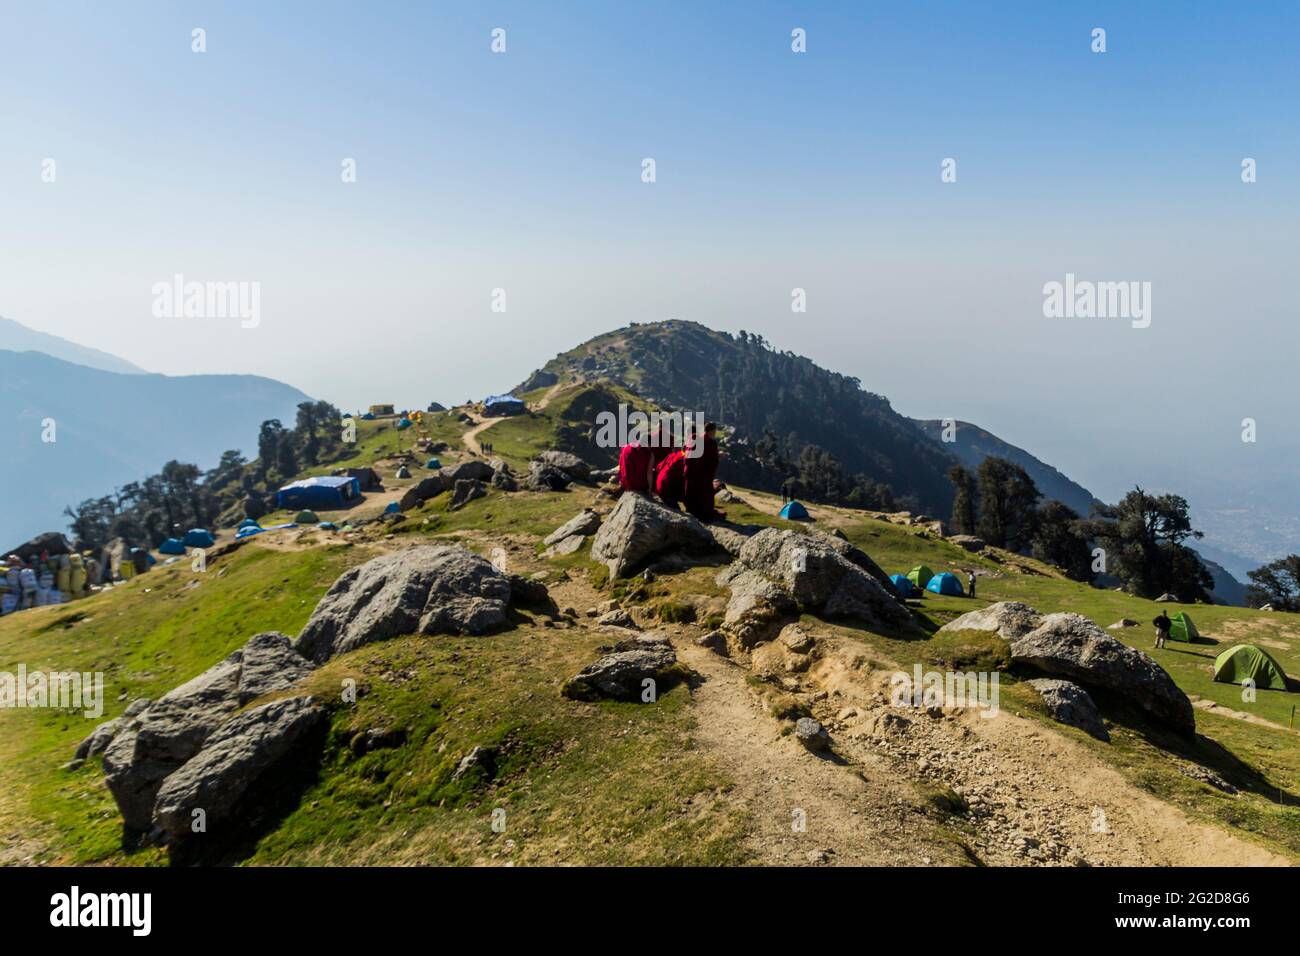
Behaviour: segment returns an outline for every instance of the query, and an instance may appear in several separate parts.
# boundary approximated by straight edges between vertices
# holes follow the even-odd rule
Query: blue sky
[[[166,373],[234,371],[268,374],[340,404],[452,402],[509,387],[556,352],[625,322],[684,317],[729,330],[747,329],[861,380],[910,415],[970,419],[1031,450],[1109,498],[1138,481],[1155,486],[1240,481],[1293,472],[1300,432],[1289,411],[1298,345],[1294,284],[1298,177],[1296,42],[1300,17],[1295,4],[1163,3],[534,3],[467,3],[4,3],[0,33],[0,313]],[[1153,326],[1137,331],[1121,320],[1045,320],[1041,287],[1069,271],[1084,278],[1153,282]],[[191,279],[260,281],[263,319],[255,330],[225,320],[155,319],[150,287],[178,272]],[[1259,419],[1259,445],[1241,446],[1240,420]],[[808,290],[808,314],[790,314],[791,288]],[[939,161],[957,159],[958,182],[940,184]],[[1260,181],[1242,184],[1240,161],[1256,158]],[[808,53],[790,52],[792,28],[807,29]],[[507,30],[507,53],[489,52],[492,28]],[[641,158],[656,159],[658,182],[640,182]],[[192,28],[207,29],[207,53],[190,52]],[[358,160],[358,182],[339,181],[344,157]],[[508,312],[488,311],[495,287],[507,289]],[[1090,52],[1092,28],[1107,30],[1107,53]],[[40,182],[45,157],[57,160],[57,183]]]

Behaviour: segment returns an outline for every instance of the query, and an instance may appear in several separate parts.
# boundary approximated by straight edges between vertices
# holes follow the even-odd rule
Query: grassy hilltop
[[[1030,826],[1036,805],[1095,862],[1248,862],[1300,860],[1300,737],[1287,727],[1298,694],[1261,691],[1255,703],[1210,678],[1216,652],[1246,640],[1265,646],[1291,674],[1300,674],[1300,623],[1290,616],[1226,607],[1191,607],[1205,642],[1151,650],[1149,624],[1159,605],[1125,594],[1086,587],[1031,559],[1000,552],[973,555],[905,518],[814,506],[812,531],[839,530],[891,573],[919,564],[980,572],[979,600],[934,595],[912,602],[928,634],[912,641],[805,617],[827,655],[805,674],[784,674],[717,658],[693,642],[719,621],[727,599],[714,566],[688,562],[644,580],[615,581],[586,553],[544,559],[540,539],[585,506],[609,507],[594,489],[575,485],[569,492],[490,493],[453,512],[446,492],[411,511],[398,525],[370,524],[349,534],[303,529],[259,536],[216,557],[203,573],[180,561],[84,600],[0,619],[0,669],[103,671],[108,720],[138,697],[154,698],[204,670],[261,630],[296,633],[339,573],[378,554],[422,542],[458,542],[483,555],[505,548],[513,573],[542,575],[563,615],[528,613],[511,629],[481,637],[408,637],[375,643],[330,661],[310,678],[310,690],[331,709],[331,727],[322,761],[293,779],[271,825],[230,850],[225,861],[258,864],[728,864],[823,861],[912,863],[1006,862],[1000,845],[990,848],[969,803],[906,752],[879,746],[836,711],[846,701],[866,706],[885,674],[914,664],[977,670],[1006,666],[1006,644],[982,634],[934,632],[943,622],[995,600],[1020,600],[1044,612],[1074,610],[1105,626],[1128,616],[1144,626],[1110,634],[1152,655],[1197,705],[1197,739],[1179,742],[1116,703],[1103,703],[1113,740],[1107,745],[1049,720],[1033,691],[1004,673],[1000,719],[953,727],[954,739],[979,738],[997,753],[987,785],[1000,793],[1026,773],[1017,828]],[[96,758],[75,769],[66,766],[76,745],[97,723],[76,712],[0,710],[0,862],[164,865],[163,850],[123,851],[119,817]],[[562,699],[557,688],[610,641],[584,612],[611,599],[632,611],[643,625],[667,632],[704,680],[668,690],[652,705]],[[562,384],[530,392],[533,410],[480,432],[517,471],[538,451],[573,440],[571,426],[598,402],[636,399],[617,387]],[[376,464],[387,486],[349,514],[321,513],[334,521],[376,514],[424,471],[397,482],[385,457],[409,448],[415,437],[384,422],[364,422],[348,463]],[[1073,778],[1105,781],[1114,831],[1088,842],[1085,807],[1049,798]],[[830,723],[845,752],[840,765],[818,760],[793,746],[791,720],[811,711]],[[779,499],[735,487],[743,501],[724,505],[733,521],[805,529],[777,518]],[[453,445],[443,464],[469,456],[461,441],[470,427],[452,413],[428,416],[425,434]],[[496,775],[451,778],[462,756],[477,744],[498,748]],[[1124,829],[1161,824],[1198,833],[1185,850]],[[357,735],[371,728],[399,729],[403,745],[364,753],[354,746]],[[789,831],[790,806],[812,807],[807,841]],[[347,677],[363,689],[356,705],[335,703]],[[504,832],[491,828],[493,810],[505,812]],[[970,763],[958,769],[972,777],[987,769]]]

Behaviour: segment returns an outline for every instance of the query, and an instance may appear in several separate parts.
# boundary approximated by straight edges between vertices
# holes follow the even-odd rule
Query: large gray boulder
[[[667,507],[639,494],[629,493],[621,496],[617,504],[596,533],[591,552],[593,558],[606,564],[612,578],[624,577],[646,560],[661,553],[678,549],[697,552],[711,552],[718,547],[708,528],[691,515]]]
[[[547,450],[538,454],[534,460],[544,465],[559,469],[575,480],[585,480],[591,475],[591,466],[575,455],[567,452],[555,450]]]
[[[325,724],[326,714],[309,696],[276,700],[232,717],[213,732],[199,752],[164,780],[158,791],[153,812],[153,822],[174,840],[183,839],[191,834],[196,810],[202,810],[208,826],[228,821],[240,799],[261,779]]]
[[[865,552],[845,539],[831,535],[819,535],[818,539],[823,541],[843,557],[867,572],[895,599],[902,601],[903,597],[886,572]]]
[[[529,466],[529,473],[524,483],[527,489],[534,492],[561,491],[565,490],[574,480],[571,475],[563,470],[535,459]]]
[[[1039,678],[1027,682],[1040,694],[1049,715],[1056,721],[1082,730],[1100,740],[1109,741],[1109,736],[1099,711],[1091,696],[1082,688],[1073,682],[1051,678]]]
[[[954,631],[965,630],[995,632],[1007,640],[1013,640],[1026,634],[1043,624],[1043,616],[1033,608],[1020,602],[1009,601],[994,603],[985,608],[966,613],[941,627],[940,631]]]
[[[493,468],[487,462],[476,459],[471,459],[452,466],[443,467],[437,474],[443,481],[445,488],[452,488],[457,481],[468,480],[490,481],[493,476]]]
[[[504,625],[511,594],[510,580],[485,559],[462,547],[422,546],[379,557],[345,572],[321,599],[294,645],[305,658],[318,663],[371,642],[409,634],[482,633]]]
[[[273,631],[255,635],[241,648],[222,661],[139,710],[134,703],[112,728],[112,739],[104,748],[103,766],[107,784],[129,827],[142,831],[149,827],[157,791],[161,781],[198,753],[213,733],[233,711],[262,695],[291,687],[310,672],[311,665],[291,647],[288,637]],[[88,750],[103,743],[99,741],[86,745]]]
[[[743,566],[780,585],[802,608],[829,617],[846,617],[886,626],[910,626],[910,612],[868,572],[841,554],[825,536],[812,536],[794,531],[767,528],[748,539],[742,547],[738,560]]]
[[[1196,731],[1192,703],[1164,670],[1146,654],[1131,648],[1109,635],[1095,623],[1078,614],[1058,613],[1046,616],[1037,628],[1013,640],[1010,645],[1012,660],[1050,675],[1062,677],[1127,698],[1147,712],[1152,718],[1181,733],[1191,735]]]
[[[719,584],[729,588],[731,593],[725,613],[722,631],[737,641],[741,647],[750,648],[773,637],[798,610],[798,604],[783,587],[760,573],[737,562],[720,571],[717,580]]]
[[[449,510],[457,510],[469,502],[485,496],[487,492],[483,482],[474,478],[466,480],[459,480],[455,483],[453,496],[449,506]]]
[[[612,651],[586,667],[563,684],[561,694],[571,699],[589,701],[607,698],[629,701],[642,700],[644,682],[648,679],[656,682],[656,694],[672,678],[677,662],[676,653],[666,636],[651,633],[615,644]]]

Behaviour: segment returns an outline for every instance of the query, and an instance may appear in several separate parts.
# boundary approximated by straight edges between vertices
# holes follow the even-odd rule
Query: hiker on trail
[[[634,441],[624,446],[620,451],[618,467],[618,481],[623,491],[650,494],[655,490],[656,466],[655,449]]]
[[[973,599],[976,595],[976,577],[973,571],[968,571],[968,595]]]
[[[656,472],[655,485],[655,492],[665,505],[677,509],[685,497],[685,473],[686,459],[683,449],[675,449],[661,462]]]
[[[691,442],[690,449],[685,456],[684,475],[684,499],[689,512],[702,521],[712,521],[726,516],[714,507],[714,485],[720,454],[716,437],[716,423],[709,422],[704,425],[703,434]]]
[[[1160,615],[1156,618],[1152,622],[1156,630],[1156,637],[1155,648],[1161,648],[1165,647],[1170,631],[1172,623],[1166,612],[1162,609]]]

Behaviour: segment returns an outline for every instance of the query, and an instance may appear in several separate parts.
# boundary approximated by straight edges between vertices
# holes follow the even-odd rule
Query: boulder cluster
[[[1055,678],[1043,695],[1050,713],[1067,717],[1064,721],[1091,732],[1100,724],[1089,716],[1096,713],[1096,705],[1084,686],[1125,699],[1143,710],[1153,720],[1181,734],[1190,735],[1196,731],[1192,704],[1166,671],[1149,656],[1117,640],[1092,621],[1075,613],[1042,614],[1019,602],[1001,602],[957,618],[940,630],[967,630],[995,632],[1008,641],[1012,662]]]
[[[406,634],[483,633],[505,625],[511,603],[536,603],[545,586],[505,575],[486,560],[461,547],[421,546],[374,559],[344,573],[323,597],[295,641],[278,632],[259,633],[225,659],[157,700],[134,700],[122,716],[98,726],[76,749],[76,762],[102,753],[107,785],[119,807],[127,830],[182,851],[198,833],[222,834],[232,823],[246,829],[248,803],[275,771],[322,743],[328,718],[325,707],[300,688],[313,669],[337,655],[375,641]]]

